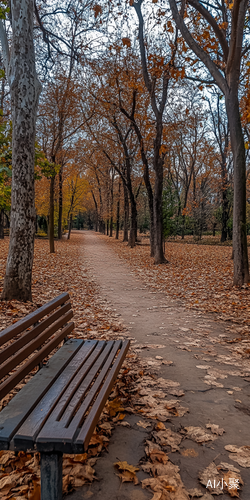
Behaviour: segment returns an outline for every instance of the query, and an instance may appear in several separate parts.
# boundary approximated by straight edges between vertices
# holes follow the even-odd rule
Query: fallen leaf
[[[185,427],[184,429],[186,432],[186,438],[193,440],[198,443],[201,443],[210,441],[214,441],[216,438],[214,435],[207,433],[208,432],[204,429],[200,427],[188,426],[190,427]]]
[[[113,465],[119,469],[119,474],[118,474],[122,481],[123,482],[135,482],[133,483],[138,485],[139,481],[136,475],[136,471],[140,470],[139,468],[128,464],[127,461],[119,461],[121,462],[117,462]]]
[[[152,450],[149,452],[149,456],[153,464],[158,462],[161,463],[166,464],[168,460],[168,456],[162,451],[155,449],[156,450]]]
[[[152,424],[148,422],[143,421],[139,420],[141,421],[137,422],[137,425],[140,427],[144,428],[151,427]]]
[[[209,464],[209,466],[199,473],[199,477],[198,475],[200,481],[208,490],[214,492],[212,493],[218,495],[223,493],[220,486],[216,486],[219,482],[218,478],[219,474],[219,473],[216,466],[214,462],[213,462]],[[213,487],[214,485],[214,479],[215,481],[215,488]]]
[[[153,432],[153,435],[157,443],[161,446],[170,446],[172,452],[179,451],[179,444],[180,444],[182,440],[182,436],[174,432],[173,433],[170,429],[166,429],[161,431],[155,432]]]
[[[244,484],[241,477],[238,473],[229,470],[228,472],[223,475],[224,485],[224,489],[228,492],[231,497],[238,497],[239,499],[239,493],[240,485]]]
[[[214,434],[218,435],[218,436],[223,434],[225,431],[224,429],[219,427],[219,425],[208,423],[210,424],[206,424],[206,428],[211,429],[211,432]]]
[[[203,492],[197,488],[191,488],[193,489],[189,489],[188,492],[189,496],[192,498],[197,497],[195,498],[203,497]]]
[[[246,468],[250,467],[250,446],[245,446],[239,447],[232,445],[227,445],[223,448],[232,453],[229,456],[229,458],[238,463],[241,467],[245,467]]]

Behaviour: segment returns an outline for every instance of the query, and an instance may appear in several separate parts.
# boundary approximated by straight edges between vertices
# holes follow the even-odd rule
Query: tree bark
[[[241,123],[238,98],[238,89],[232,85],[228,92],[225,96],[227,113],[229,124],[232,151],[233,155],[234,171],[234,196],[233,219],[233,240],[234,262],[234,285],[241,285],[249,281],[248,253],[247,244],[246,213],[246,172],[245,151],[244,140]]]
[[[10,88],[11,100],[12,124],[12,179],[10,243],[2,295],[2,299],[9,300],[15,299],[23,301],[32,300],[31,286],[34,245],[35,223],[34,186],[34,161],[35,131],[38,102],[41,89],[41,85],[37,77],[35,66],[35,56],[33,38],[33,19],[34,5],[33,0],[11,0],[12,33],[11,56],[9,52],[7,37],[1,20],[0,35],[4,58],[4,64]]]
[[[54,188],[55,178],[53,175],[50,180],[50,202],[49,221],[49,243],[50,253],[55,253],[54,240]]]
[[[118,239],[119,239],[120,220],[120,200],[121,182],[119,178],[118,193],[117,207],[116,216],[116,234],[115,238]]]
[[[113,191],[114,173],[114,171],[115,170],[111,169],[111,179],[110,196],[110,229],[109,236],[112,237],[113,235],[113,204],[114,200]]]
[[[130,232],[129,236],[128,245],[132,248],[136,247],[135,246],[137,233],[137,214],[136,201],[135,203],[133,192],[132,194],[133,196],[131,197],[130,195],[131,214],[131,221]]]
[[[228,232],[228,227],[227,225],[229,216],[228,211],[228,185],[226,175],[226,166],[224,163],[221,167],[222,181],[222,219],[221,238],[221,242],[225,242],[227,240]]]
[[[70,213],[70,215],[68,223],[68,231],[67,240],[71,239],[70,238],[72,226],[72,213]]]
[[[154,198],[154,240],[154,245],[155,249],[154,254],[154,258],[155,264],[160,264],[166,262],[164,255],[163,244],[163,228],[162,205],[162,201],[163,179],[163,165],[158,165],[157,175],[155,175]]]
[[[62,238],[62,218],[63,200],[62,190],[63,184],[62,176],[63,172],[63,168],[62,165],[59,171],[59,203],[58,222],[58,240],[61,240]]]
[[[4,239],[4,211],[2,208],[0,211],[0,239]]]
[[[123,242],[128,242],[128,229],[129,211],[129,204],[127,188],[125,184],[123,182],[124,198],[124,227]]]

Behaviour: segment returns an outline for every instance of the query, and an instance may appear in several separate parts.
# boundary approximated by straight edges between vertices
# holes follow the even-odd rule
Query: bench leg
[[[41,500],[62,500],[62,458],[63,454],[54,452],[50,453],[41,452]]]

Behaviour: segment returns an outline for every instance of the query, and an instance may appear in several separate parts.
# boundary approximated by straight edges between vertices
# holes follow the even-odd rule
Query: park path
[[[231,338],[225,323],[214,321],[213,315],[187,310],[181,301],[171,299],[163,293],[153,291],[133,270],[128,264],[119,258],[103,237],[91,231],[83,231],[82,260],[89,277],[99,286],[99,293],[108,303],[110,308],[124,324],[133,346],[155,375],[179,383],[184,393],[179,402],[190,410],[181,417],[175,417],[165,424],[170,430],[179,432],[181,428],[189,426],[204,427],[208,424],[217,424],[226,431],[214,441],[210,441],[201,445],[190,439],[184,439],[181,449],[194,449],[197,456],[190,456],[177,452],[169,453],[170,460],[180,467],[180,474],[186,488],[201,488],[204,494],[208,491],[202,488],[198,480],[198,473],[214,460],[216,464],[227,462],[239,468],[237,463],[230,460],[229,453],[223,447],[230,444],[239,446],[250,445],[250,409],[249,396],[250,365],[248,360],[244,360],[224,339]],[[119,458],[135,465],[144,454],[143,442],[150,432],[135,425],[142,415],[126,417],[132,428],[117,427],[110,440],[109,453],[99,460],[96,467],[97,475],[103,478],[98,484],[93,483],[88,491],[84,488],[68,496],[73,499],[90,498],[93,493],[95,500],[119,500],[152,498],[152,493],[125,483],[120,486],[120,480],[115,476],[112,464]],[[239,467],[245,484],[240,495],[241,500],[250,500],[250,479],[249,469]],[[222,494],[219,498],[225,500],[230,498],[228,494]]]

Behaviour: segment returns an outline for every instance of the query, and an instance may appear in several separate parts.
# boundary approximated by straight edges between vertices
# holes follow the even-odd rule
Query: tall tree
[[[10,50],[4,23],[0,20],[0,36],[5,70],[11,93],[11,107],[13,131],[12,136],[12,189],[10,243],[3,289],[2,298],[8,300],[14,299],[26,301],[32,299],[31,288],[35,226],[34,183],[34,167],[36,119],[39,96],[42,88],[36,73],[33,37],[34,0],[10,0],[11,10],[10,14],[12,31],[11,50]]]
[[[155,133],[153,155],[153,166],[155,174],[154,184],[153,205],[154,227],[154,258],[156,265],[166,261],[163,249],[163,229],[162,206],[163,176],[163,172],[164,160],[166,152],[162,146],[163,122],[163,115],[167,100],[169,83],[172,75],[177,45],[177,35],[175,41],[171,43],[171,50],[169,60],[162,56],[152,55],[151,58],[154,62],[153,70],[150,75],[149,66],[149,56],[146,51],[144,36],[144,21],[141,8],[143,0],[139,0],[132,4],[136,11],[139,23],[139,43],[143,76],[145,85],[150,96],[152,109],[155,117]],[[160,93],[157,89],[157,82],[159,73],[162,81]],[[162,64],[163,72],[159,71]]]
[[[242,129],[238,95],[242,60],[250,47],[248,43],[243,46],[248,0],[236,0],[230,5],[223,0],[214,2],[204,3],[198,0],[188,0],[183,4],[182,12],[178,11],[176,0],[169,0],[170,5],[174,19],[186,43],[211,74],[213,81],[220,89],[224,95],[229,126],[234,167],[234,201],[233,224],[234,272],[234,285],[241,285],[249,281],[249,271],[247,247],[246,214],[246,171],[244,139]],[[190,20],[187,27],[184,18]]]

